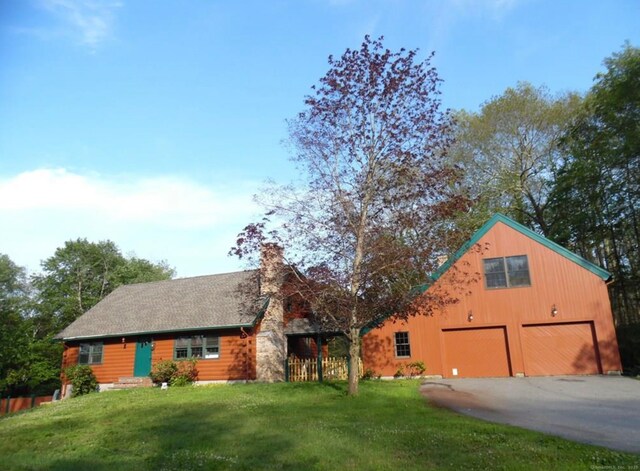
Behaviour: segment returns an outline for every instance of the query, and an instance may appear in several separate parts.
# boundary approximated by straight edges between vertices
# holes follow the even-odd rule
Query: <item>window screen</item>
[[[483,259],[486,288],[501,288],[531,286],[527,255],[522,255],[518,256]]]

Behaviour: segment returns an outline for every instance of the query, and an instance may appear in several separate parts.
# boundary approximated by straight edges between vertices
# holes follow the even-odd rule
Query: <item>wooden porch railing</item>
[[[298,358],[292,357],[287,359],[288,367],[288,381],[294,382],[307,381],[319,381],[318,368],[318,358]],[[333,380],[347,380],[349,368],[348,362],[348,358],[342,357],[326,357],[321,360],[322,379]],[[358,374],[361,378],[363,372],[362,360],[359,360]]]

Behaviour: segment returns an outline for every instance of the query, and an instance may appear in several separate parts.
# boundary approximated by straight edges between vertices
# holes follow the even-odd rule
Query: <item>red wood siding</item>
[[[447,292],[457,298],[458,302],[435,312],[433,316],[414,316],[406,322],[389,320],[381,327],[370,332],[363,338],[363,360],[365,366],[384,376],[392,376],[400,364],[420,360],[425,362],[428,374],[451,377],[450,371],[446,371],[443,356],[443,330],[452,329],[490,327],[502,327],[506,330],[511,369],[511,374],[526,373],[524,355],[532,359],[532,352],[524,353],[522,341],[524,326],[542,324],[592,323],[595,348],[598,352],[596,368],[604,373],[621,370],[619,355],[606,284],[600,277],[504,224],[499,222],[481,238],[476,247],[461,257],[453,266],[458,270],[448,270],[431,289]],[[531,282],[530,287],[486,289],[483,278],[469,284],[471,278],[460,273],[483,274],[483,258],[527,255]],[[393,334],[400,331],[410,332],[412,358],[405,360],[395,359],[393,347]],[[557,316],[551,315],[553,305],[557,310]],[[555,370],[550,367],[548,375]],[[469,313],[474,317],[468,321]]]
[[[256,358],[255,345],[255,338],[253,334],[249,334],[244,339],[241,330],[231,330],[227,331],[218,331],[209,335],[219,334],[220,338],[220,354],[218,359],[199,359],[197,365],[199,381],[224,380],[236,380],[255,379]],[[174,335],[167,335],[154,338],[155,347],[153,351],[152,363],[173,358],[174,352]]]
[[[309,317],[311,310],[307,302],[305,302],[299,294],[295,293],[286,297],[283,302],[284,311],[283,316],[284,325],[286,326],[291,319],[300,319]],[[285,286],[285,291],[288,290]]]
[[[199,373],[198,380],[202,381],[221,380],[234,380],[255,379],[255,366],[256,362],[255,347],[255,335],[249,331],[245,337],[239,329],[199,332],[198,334],[220,335],[220,356],[216,359],[199,359],[197,365]],[[99,383],[116,383],[120,377],[132,377],[133,373],[137,337],[126,337],[123,344],[121,336],[116,339],[104,339],[102,365],[91,365]],[[174,340],[176,335],[196,335],[196,333],[185,333],[183,334],[167,334],[151,336],[154,347],[152,354],[152,364],[162,360],[173,359],[174,349]],[[66,344],[63,356],[63,368],[78,363],[78,343]]]
[[[122,337],[103,340],[103,352],[102,363],[98,365],[90,365],[99,383],[113,383],[118,381],[120,377],[128,377],[133,376],[133,369],[136,347],[136,341],[134,337],[125,337],[125,342],[122,344]],[[78,360],[79,342],[67,345],[63,357],[63,368],[69,366],[77,364]]]

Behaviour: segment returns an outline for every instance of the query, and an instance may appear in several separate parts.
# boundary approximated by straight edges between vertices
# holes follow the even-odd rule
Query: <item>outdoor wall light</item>
[[[552,304],[551,313],[552,317],[555,317],[558,313],[558,311],[555,304],[553,306]]]
[[[125,337],[122,337],[121,342],[123,344],[123,348],[127,349],[126,348],[126,341]]]
[[[151,342],[151,350],[154,351],[155,349],[155,342]]]
[[[469,322],[473,321],[473,315],[472,311],[469,311],[468,314],[468,320]]]

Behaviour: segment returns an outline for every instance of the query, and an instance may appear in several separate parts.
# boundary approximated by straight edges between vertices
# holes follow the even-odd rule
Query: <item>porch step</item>
[[[125,389],[143,387],[152,387],[153,385],[151,378],[147,377],[120,377],[117,383],[114,382],[113,389]]]

